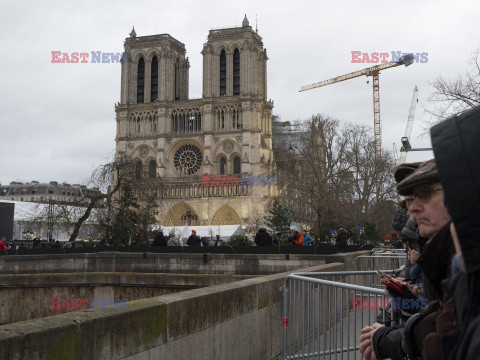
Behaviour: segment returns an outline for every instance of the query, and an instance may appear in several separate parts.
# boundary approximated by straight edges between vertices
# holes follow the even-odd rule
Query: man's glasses
[[[431,196],[432,198],[434,192],[443,190],[443,188],[436,188],[432,189],[426,189],[419,191],[415,191],[411,193],[413,194],[409,196],[405,199],[407,204],[410,205],[417,197],[420,201],[420,202],[424,203],[431,199]]]

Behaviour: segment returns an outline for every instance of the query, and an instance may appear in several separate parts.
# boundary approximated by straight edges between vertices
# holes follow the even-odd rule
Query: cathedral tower
[[[275,190],[275,183],[269,179],[272,155],[271,124],[272,102],[266,100],[266,65],[267,57],[261,37],[250,27],[246,16],[241,27],[211,30],[203,49],[203,95],[201,99],[188,99],[188,78],[189,64],[184,44],[166,34],[137,37],[134,29],[125,41],[125,48],[129,61],[122,65],[121,100],[116,106],[117,122],[117,155],[126,154],[135,161],[139,170],[143,170],[144,176],[162,178],[163,189],[159,197],[159,222],[165,226],[243,224],[253,216],[264,217],[265,207]]]
[[[203,49],[203,97],[210,97],[247,95],[261,98],[265,100],[267,95],[266,90],[267,86],[266,69],[267,55],[261,38],[251,27],[245,15],[242,27],[213,30],[209,31],[208,40]]]
[[[137,37],[133,28],[130,37],[125,40],[125,51],[128,55],[128,61],[122,64],[121,95],[121,104],[133,103],[146,103],[164,101],[184,100],[188,99],[188,84],[189,62],[185,55],[185,45],[167,34]]]

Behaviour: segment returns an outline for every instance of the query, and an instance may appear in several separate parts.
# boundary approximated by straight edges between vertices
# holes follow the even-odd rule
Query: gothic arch
[[[240,218],[234,209],[228,205],[225,204],[220,207],[215,213],[211,221],[211,225],[237,225],[241,224],[241,220]]]
[[[148,172],[148,178],[152,179],[157,177],[157,164],[156,160],[151,160],[147,162]]]
[[[132,58],[133,62],[133,63],[137,64],[140,58],[143,57],[144,61],[146,61],[146,55],[144,51],[140,50],[134,54]]]
[[[154,56],[157,56],[158,61],[160,61],[160,52],[156,49],[152,49],[148,51],[145,56],[145,61],[147,62],[151,62]]]
[[[242,158],[241,153],[235,152],[234,152],[230,155],[229,160],[229,165],[232,174],[240,175],[242,172]]]
[[[224,50],[225,50],[226,55],[227,54],[229,53],[229,49],[223,44],[219,44],[214,50],[214,55],[220,56],[220,55],[223,49]]]
[[[191,144],[197,146],[202,152],[202,154],[206,154],[204,148],[197,140],[193,139],[179,139],[172,144],[167,152],[167,161],[170,161],[173,157],[176,151],[182,146],[186,144]]]
[[[142,162],[145,162],[146,159],[152,157],[155,161],[156,150],[151,146],[146,144],[142,144],[137,147],[136,147],[132,153],[132,157],[134,156],[141,159]]]
[[[236,156],[240,157],[241,160],[242,158],[241,153],[239,151],[235,150],[234,152],[230,154],[229,159],[229,161],[233,161],[233,158]]]
[[[144,161],[145,164],[149,164],[150,162],[150,161],[154,160],[152,161],[157,161],[157,158],[155,156],[149,155]]]
[[[235,42],[231,44],[228,48],[228,53],[234,54],[233,53],[236,48],[238,49],[240,53],[243,51],[243,48],[239,43]]]
[[[242,149],[238,142],[233,139],[227,138],[222,141],[214,148],[213,157],[214,159],[218,159],[218,158],[220,154],[224,154],[227,158],[227,159],[232,155],[229,155],[233,153],[237,153],[241,154]],[[233,149],[228,153],[223,149],[225,143],[232,143],[233,145]]]
[[[162,226],[186,226],[189,222],[191,226],[199,226],[200,224],[199,216],[195,211],[192,206],[183,201],[180,201],[170,208],[168,212],[165,216],[162,222]],[[186,217],[190,215],[191,216],[190,220],[187,220]]]

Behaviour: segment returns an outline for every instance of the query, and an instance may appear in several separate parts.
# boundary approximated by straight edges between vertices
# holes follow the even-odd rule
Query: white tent
[[[14,203],[14,228],[13,239],[22,240],[26,232],[30,232],[35,236],[40,236],[46,239],[47,235],[46,218],[48,211],[48,204],[41,203],[14,201],[0,201],[4,203]],[[64,241],[68,241],[70,235],[67,233],[66,228],[58,224],[54,223],[52,235],[55,240]],[[66,209],[71,215],[73,220],[84,214],[85,208],[66,205]],[[77,240],[87,239],[89,233],[93,231],[91,227],[88,219],[82,226]],[[33,221],[39,218],[41,217],[43,221],[37,222]],[[96,209],[93,209],[91,216],[95,213]]]

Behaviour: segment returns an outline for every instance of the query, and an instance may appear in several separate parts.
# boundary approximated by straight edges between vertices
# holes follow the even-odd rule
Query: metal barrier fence
[[[361,359],[358,340],[362,328],[377,322],[389,323],[395,316],[391,307],[388,309],[389,296],[380,287],[379,277],[376,271],[343,271],[339,272],[300,273],[287,275],[284,286],[280,289],[283,293],[284,328],[283,333],[283,359]],[[392,270],[381,270],[392,274]]]
[[[402,254],[406,254],[406,250],[404,249],[385,248],[374,248],[371,250],[372,254],[372,255],[379,254],[386,254],[384,253],[391,254],[398,254],[396,253]]]
[[[354,267],[355,271],[364,269],[370,269],[374,270],[379,269],[386,269],[391,270],[398,269],[401,265],[406,265],[407,256],[404,250],[403,253],[387,254],[364,255],[356,257],[354,261]]]

